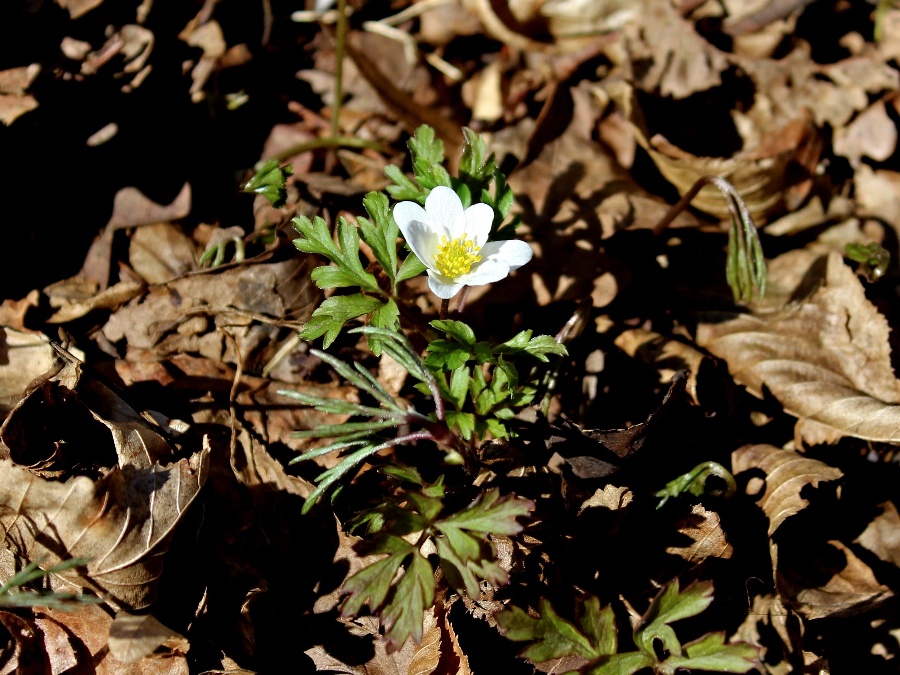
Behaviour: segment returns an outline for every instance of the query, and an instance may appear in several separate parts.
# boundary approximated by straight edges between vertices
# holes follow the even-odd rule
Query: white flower
[[[490,206],[483,203],[475,204],[464,210],[458,195],[448,187],[439,186],[433,188],[426,200],[424,209],[417,203],[409,201],[399,203],[394,207],[393,216],[409,247],[427,268],[429,288],[441,299],[450,299],[464,286],[484,285],[504,279],[509,273],[530,261],[533,255],[531,247],[525,242],[516,240],[488,241],[494,214]]]

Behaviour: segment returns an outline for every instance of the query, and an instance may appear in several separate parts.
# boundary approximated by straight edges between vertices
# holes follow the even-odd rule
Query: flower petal
[[[479,203],[471,206],[465,210],[465,214],[464,234],[473,240],[476,246],[482,247],[487,240],[491,230],[494,216],[494,211],[490,206],[484,203]]]
[[[404,237],[407,238],[406,229],[411,222],[417,221],[427,223],[428,221],[428,215],[424,208],[417,203],[412,201],[404,201],[395,205],[393,209],[393,216]]]
[[[439,236],[444,235],[451,239],[460,236],[465,223],[463,206],[459,197],[451,188],[443,186],[434,187],[426,199],[425,208],[428,215],[428,222],[433,231]]]
[[[434,264],[434,257],[439,241],[439,236],[429,227],[427,223],[420,221],[411,221],[406,223],[405,229],[401,230],[407,243],[412,251],[426,267],[433,268]]]
[[[508,265],[510,270],[515,270],[529,262],[533,256],[533,251],[530,245],[523,241],[517,240],[507,240],[503,241],[493,241],[485,243],[480,253],[483,259],[488,260],[502,260]]]
[[[449,299],[455,296],[462,288],[465,284],[446,281],[447,278],[434,272],[430,268],[428,271],[428,283],[431,290],[436,296],[442,299]]]
[[[509,264],[502,260],[494,258],[486,259],[472,267],[472,271],[467,274],[457,277],[455,282],[471,286],[479,286],[498,281],[506,277],[510,270]]]

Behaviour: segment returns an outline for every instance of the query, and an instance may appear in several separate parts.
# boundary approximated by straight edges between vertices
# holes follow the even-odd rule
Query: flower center
[[[480,246],[475,246],[473,241],[465,237],[448,240],[446,236],[442,236],[441,241],[434,256],[435,266],[440,273],[449,278],[454,279],[469,272],[474,264],[481,261],[481,256],[476,254],[481,250]]]

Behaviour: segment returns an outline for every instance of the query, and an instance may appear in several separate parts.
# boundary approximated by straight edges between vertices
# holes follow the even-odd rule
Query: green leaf
[[[745,673],[757,667],[760,655],[758,649],[750,644],[741,642],[732,644],[725,644],[725,632],[709,633],[697,640],[683,646],[686,657],[671,656],[664,662],[667,666],[671,665],[673,669],[678,668],[730,673]]]
[[[541,335],[531,339],[525,347],[524,351],[532,356],[544,362],[548,361],[546,355],[549,354],[564,356],[568,354],[566,346],[556,341],[554,337],[546,335]]]
[[[461,528],[483,536],[494,534],[512,536],[522,531],[523,526],[515,519],[528,516],[534,508],[534,503],[529,500],[511,495],[501,497],[498,488],[492,488],[480,494],[476,500],[465,509],[437,522],[437,527],[441,529],[445,527]]]
[[[656,659],[640,652],[629,652],[625,653],[613,655],[599,659],[599,664],[583,671],[587,675],[631,675],[643,669],[653,667],[656,663]]]
[[[446,419],[447,423],[451,428],[455,425],[459,430],[461,436],[466,441],[470,440],[475,429],[475,418],[474,414],[468,412],[446,411]]]
[[[323,336],[323,347],[327,348],[335,340],[345,323],[351,319],[371,313],[383,305],[381,301],[373,297],[359,293],[351,295],[333,296],[326,299],[313,313],[311,317],[299,334],[302,339],[311,340]]]
[[[324,492],[348,472],[367,458],[382,449],[391,445],[391,441],[380,444],[374,444],[370,443],[353,452],[336,465],[316,477],[317,486],[305,500],[301,510],[301,514],[308,513]]]
[[[455,371],[464,365],[471,356],[471,351],[455,342],[444,340],[436,340],[429,343],[427,349],[428,353],[425,360],[426,364],[436,370],[451,371]]]
[[[284,204],[286,197],[286,177],[292,174],[292,165],[280,167],[277,159],[269,159],[256,172],[242,187],[242,192],[261,194],[265,196],[274,207],[278,208]]]
[[[409,566],[397,584],[392,600],[382,613],[382,617],[386,630],[387,652],[393,652],[400,648],[410,636],[416,643],[421,643],[424,611],[434,603],[435,587],[434,572],[430,563],[420,553],[414,553]]]
[[[653,641],[659,639],[668,653],[680,656],[682,652],[681,645],[669,623],[694,616],[701,613],[711,604],[713,597],[713,586],[711,582],[695,582],[681,592],[679,588],[679,582],[677,577],[660,591],[645,614],[639,627],[634,634],[635,643],[645,654],[655,655]]]
[[[373,312],[370,318],[370,325],[386,329],[395,331],[399,329],[399,309],[393,299],[388,299],[388,301]],[[382,349],[382,341],[375,336],[369,337],[369,345],[374,355],[380,356]]]
[[[388,185],[386,189],[388,193],[394,200],[399,201],[409,200],[424,203],[427,192],[403,173],[400,168],[395,165],[389,165],[384,168],[384,173],[386,177],[393,181],[394,185]]]
[[[491,349],[494,354],[510,353],[516,353],[524,350],[532,335],[532,331],[529,329],[522,331],[509,340]]]
[[[397,283],[404,281],[419,275],[424,272],[427,268],[418,258],[415,254],[409,253],[398,271],[396,278]]]
[[[424,124],[419,127],[408,143],[411,155],[414,176],[420,186],[429,190],[439,185],[449,187],[451,183],[450,177],[443,165],[444,159],[444,150],[442,141],[436,137],[433,128]]]
[[[471,376],[469,367],[459,367],[453,371],[450,380],[449,392],[451,397],[451,401],[459,410],[463,407],[468,389],[468,383]]]
[[[542,597],[539,604],[539,617],[535,619],[519,608],[513,606],[495,615],[497,622],[508,639],[515,641],[530,641],[534,643],[523,650],[519,655],[535,664],[569,656],[578,656],[589,659],[597,659],[598,653],[588,640],[573,624],[558,616],[549,602]]]
[[[452,320],[436,320],[429,323],[436,329],[442,331],[458,342],[469,347],[475,346],[476,338],[474,332],[468,325],[460,321]]]
[[[509,340],[491,349],[494,354],[515,354],[523,352],[527,353],[543,362],[548,362],[547,354],[564,356],[568,353],[566,347],[551,336],[542,335],[532,338],[532,330],[524,330]]]
[[[317,216],[311,222],[305,215],[293,219],[294,228],[301,236],[293,240],[294,246],[300,251],[323,255],[335,265],[338,271],[322,271],[332,269],[327,267],[316,268],[311,275],[314,281],[322,288],[357,286],[373,292],[381,292],[373,275],[365,271],[359,257],[359,235],[356,228],[343,218],[338,218],[337,233],[340,245],[335,243],[324,220]]]
[[[397,266],[397,241],[399,233],[399,229],[391,213],[388,200],[384,193],[372,191],[368,193],[363,200],[363,204],[372,221],[361,217],[357,219],[362,238],[371,248],[376,259],[380,264],[390,280],[393,289],[396,282]]]
[[[459,165],[459,174],[464,183],[475,184],[481,183],[491,176],[496,168],[493,157],[486,157],[486,149],[485,142],[482,136],[466,126],[463,130],[464,136],[464,145]]]
[[[611,605],[601,608],[599,598],[591,596],[584,601],[579,619],[579,625],[583,633],[587,636],[597,652],[602,655],[612,655],[616,653],[618,648],[618,634],[615,622],[614,610]]]
[[[413,546],[401,538],[387,533],[379,539],[376,549],[371,554],[388,553],[387,557],[377,561],[358,571],[345,580],[340,593],[347,595],[341,606],[342,617],[355,616],[365,604],[375,611],[384,603],[393,580],[404,559],[416,550]]]

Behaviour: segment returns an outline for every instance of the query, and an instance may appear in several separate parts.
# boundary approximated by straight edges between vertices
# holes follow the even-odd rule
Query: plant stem
[[[449,299],[442,299],[440,311],[439,315],[441,320],[446,320],[448,316],[449,312]]]

